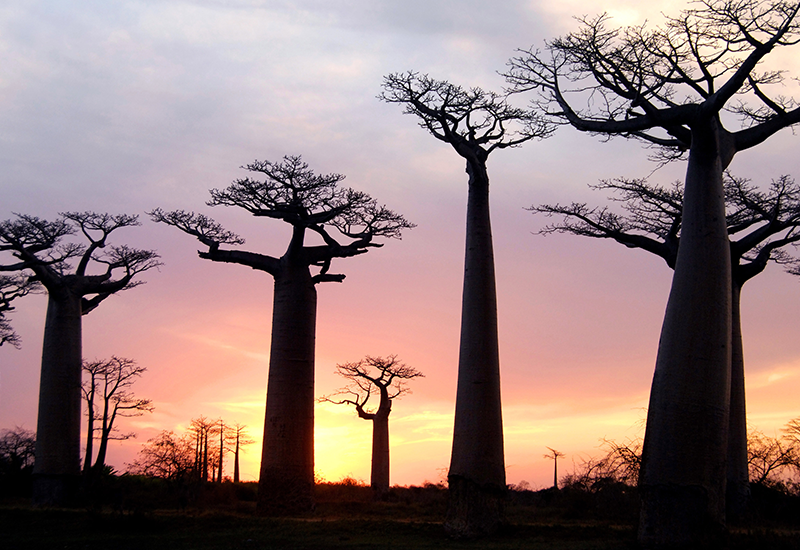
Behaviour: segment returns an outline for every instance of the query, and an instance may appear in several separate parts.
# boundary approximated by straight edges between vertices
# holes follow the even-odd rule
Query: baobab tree
[[[727,479],[726,496],[728,517],[741,517],[749,498],[744,362],[740,314],[741,292],[744,283],[763,271],[770,261],[782,265],[790,271],[797,269],[800,259],[787,252],[785,248],[800,241],[800,188],[792,178],[784,175],[771,182],[766,192],[758,189],[745,179],[725,173],[726,224],[728,229],[732,272],[731,299],[732,310],[730,408],[728,435]],[[679,182],[668,188],[651,185],[647,181],[620,179],[602,182],[593,188],[613,192],[612,200],[620,203],[626,214],[618,214],[605,207],[589,207],[583,203],[532,206],[532,212],[561,217],[560,221],[545,226],[539,234],[566,233],[604,239],[611,239],[627,247],[645,250],[662,258],[670,268],[675,269],[681,233],[683,192]]]
[[[737,153],[755,147],[782,129],[800,122],[800,109],[793,100],[771,91],[784,80],[783,71],[757,70],[773,50],[795,44],[799,38],[796,16],[800,4],[774,0],[701,0],[675,17],[667,17],[662,27],[637,26],[620,29],[608,28],[608,15],[580,19],[580,30],[546,43],[543,53],[532,48],[511,59],[506,77],[515,92],[536,91],[535,105],[556,121],[593,134],[633,138],[657,148],[659,158],[667,160],[688,155],[683,207],[681,240],[659,346],[649,406],[640,483],[642,502],[639,539],[643,545],[716,544],[725,531],[725,492],[731,349],[731,262],[726,223],[722,174]],[[733,111],[741,122],[739,129],[725,127],[736,121],[721,117],[722,111]]]
[[[118,418],[140,416],[155,409],[151,400],[137,398],[129,389],[147,369],[140,366],[130,359],[114,356],[106,360],[83,361],[83,370],[87,377],[82,386],[83,397],[87,405],[87,438],[83,470],[83,475],[89,478],[100,474],[105,466],[105,462],[109,440],[125,440],[135,437],[134,433],[118,433],[116,422]],[[100,439],[97,455],[92,466],[94,439]],[[95,426],[95,422],[100,422],[99,428]]]
[[[322,282],[342,282],[346,275],[328,272],[333,259],[357,256],[382,245],[375,238],[399,238],[403,230],[413,227],[404,217],[379,204],[367,194],[339,186],[344,176],[337,174],[317,175],[297,156],[286,156],[280,162],[257,161],[244,167],[264,179],[239,178],[224,190],[212,189],[209,205],[236,206],[256,216],[281,220],[293,228],[287,250],[279,257],[222,247],[243,244],[243,240],[204,215],[180,210],[168,212],[157,209],[150,213],[153,220],[171,225],[198,239],[209,249],[198,253],[201,258],[217,262],[235,263],[268,273],[274,280],[273,316],[265,424],[257,509],[262,514],[309,510],[313,507],[314,462],[313,452],[314,363],[317,294],[316,285]],[[310,234],[318,237],[318,244],[309,245],[305,241]]]
[[[558,489],[558,475],[557,464],[558,458],[564,457],[565,454],[550,447],[546,447],[551,452],[542,456],[545,458],[554,460],[554,482],[553,489]]]
[[[120,291],[138,286],[137,275],[160,265],[156,252],[108,244],[109,235],[122,228],[140,225],[137,216],[86,212],[68,212],[51,222],[24,214],[0,223],[0,252],[8,252],[17,260],[16,267],[34,272],[31,279],[41,284],[47,292],[48,302],[44,334],[40,385],[33,498],[36,504],[44,505],[65,503],[71,499],[78,482],[80,470],[81,381],[82,359],[82,316],[91,312],[106,298]],[[66,239],[73,234],[85,240],[88,245]],[[74,268],[69,264],[72,259],[78,263]]]
[[[372,422],[373,429],[370,485],[376,497],[381,498],[389,491],[390,481],[389,417],[394,399],[411,392],[405,381],[424,376],[421,372],[400,362],[394,354],[385,358],[368,356],[357,362],[336,364],[336,373],[349,381],[348,385],[333,394],[320,398],[320,401],[354,406],[359,417]],[[378,398],[377,408],[367,409],[370,398],[376,394]]]
[[[20,338],[13,329],[9,321],[6,317],[6,313],[14,310],[13,301],[33,291],[38,285],[27,276],[19,274],[12,275],[0,275],[0,346],[7,344],[17,348],[20,348]],[[0,251],[4,250],[4,246],[0,243]],[[4,266],[0,266],[0,272],[3,271]]]
[[[533,113],[511,106],[504,96],[477,88],[464,88],[414,72],[389,74],[384,80],[381,101],[403,105],[405,113],[414,115],[420,119],[419,125],[439,140],[451,145],[466,162],[468,186],[466,245],[457,392],[452,454],[448,475],[449,501],[445,528],[454,537],[472,537],[494,532],[501,523],[501,503],[506,491],[500,383],[495,275],[489,201],[489,178],[486,164],[490,153],[496,150],[517,146],[532,139],[546,137],[552,129]]]
[[[237,423],[232,426],[232,429],[235,437],[234,450],[234,466],[233,483],[240,483],[240,451],[243,446],[250,445],[256,441],[248,436],[246,432],[247,426]]]
[[[208,481],[209,463],[210,459],[213,467],[214,458],[213,454],[209,450],[209,437],[213,438],[217,425],[217,421],[211,421],[202,415],[199,417],[191,420],[189,431],[194,437],[194,445],[193,443],[195,466],[194,468],[198,481],[204,482]]]

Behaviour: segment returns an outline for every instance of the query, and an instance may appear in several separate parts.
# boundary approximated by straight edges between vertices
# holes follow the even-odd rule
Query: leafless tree
[[[29,430],[19,427],[14,427],[16,428],[3,430],[0,436],[0,465],[6,470],[13,472],[19,472],[32,467],[34,462],[35,450],[35,433]]]
[[[548,136],[552,128],[534,113],[511,106],[505,96],[478,88],[465,88],[412,71],[385,76],[381,101],[403,105],[406,114],[417,116],[420,126],[437,139],[450,145],[466,163],[468,191],[465,263],[457,394],[452,454],[448,477],[449,501],[445,528],[452,536],[469,538],[496,531],[501,522],[502,502],[506,488],[501,405],[495,276],[489,202],[489,178],[486,164],[489,154],[495,150],[518,146],[529,140]]]
[[[171,225],[198,239],[209,249],[198,253],[201,258],[217,262],[235,263],[268,273],[274,280],[273,317],[265,424],[257,509],[263,514],[310,510],[313,506],[314,465],[313,450],[314,365],[316,314],[316,284],[329,281],[342,282],[346,276],[329,272],[333,259],[356,256],[383,245],[376,238],[399,238],[403,230],[413,227],[404,217],[379,204],[367,194],[339,186],[344,176],[337,174],[317,175],[296,155],[278,162],[257,161],[244,167],[262,179],[240,178],[224,190],[212,189],[209,205],[233,206],[241,208],[255,216],[280,220],[292,226],[292,235],[285,253],[280,258],[222,246],[244,244],[243,240],[203,214],[180,211],[167,212],[157,209],[150,213],[153,220]],[[316,236],[321,244],[310,245],[305,242],[308,235]],[[319,271],[312,275],[311,268]]]
[[[213,435],[217,426],[217,422],[209,420],[202,415],[199,417],[191,420],[189,430],[193,437],[194,441],[193,447],[194,451],[195,471],[199,481],[208,482],[209,474],[209,463],[214,464],[214,452],[209,450],[209,438],[211,437],[213,443]]]
[[[241,448],[256,442],[246,434],[247,426],[237,423],[232,426],[235,439],[234,448],[234,468],[233,483],[240,483],[240,463],[239,461]]]
[[[28,276],[21,274],[16,274],[12,275],[0,275],[0,346],[7,344],[19,348],[20,346],[20,341],[19,337],[13,329],[9,321],[6,317],[7,313],[14,310],[12,303],[15,299],[20,298],[33,291],[38,287],[37,283],[31,280]],[[0,252],[4,246],[0,243]],[[3,266],[0,266],[0,272],[3,272]]]
[[[780,483],[780,475],[782,471],[794,464],[794,454],[796,450],[790,437],[771,437],[758,430],[751,430],[748,436],[748,460],[750,476],[753,483],[762,485],[773,486]]]
[[[195,462],[194,450],[190,436],[178,436],[172,431],[165,430],[155,437],[151,439],[143,446],[134,462],[127,464],[126,471],[131,474],[162,478],[170,480],[187,480],[193,477]]]
[[[554,460],[554,483],[553,488],[557,490],[558,488],[558,473],[557,464],[558,458],[564,457],[565,454],[549,447],[547,447],[551,453],[543,455],[545,458]]]
[[[137,398],[129,389],[147,369],[138,365],[134,360],[113,356],[107,360],[83,361],[83,370],[88,376],[82,387],[83,397],[87,404],[87,439],[83,470],[85,477],[100,473],[104,467],[109,440],[125,440],[135,437],[135,433],[120,433],[115,423],[119,417],[135,417],[154,410],[151,400]],[[92,467],[93,449],[93,441],[98,438],[100,442],[94,465]],[[100,422],[99,428],[95,426],[95,422]]]
[[[748,462],[743,350],[740,314],[741,291],[744,283],[763,271],[770,261],[796,273],[800,260],[785,249],[800,241],[800,187],[790,176],[782,176],[771,182],[766,191],[759,190],[750,181],[725,173],[726,224],[728,229],[732,267],[732,305],[730,422],[728,433],[727,481],[726,494],[728,518],[739,518],[744,513],[749,497]],[[682,223],[683,190],[679,182],[665,188],[653,185],[644,180],[619,179],[601,182],[595,189],[612,193],[610,200],[619,203],[624,213],[618,213],[607,207],[590,207],[583,203],[532,206],[531,211],[561,219],[541,229],[539,234],[566,233],[616,241],[628,247],[645,250],[660,257],[674,270],[677,259]]]
[[[80,472],[80,422],[81,412],[82,316],[92,311],[110,295],[142,284],[136,277],[143,272],[161,265],[155,252],[108,244],[109,235],[122,228],[140,225],[137,216],[101,214],[92,212],[66,212],[53,222],[26,215],[20,215],[0,223],[0,253],[8,253],[16,262],[8,267],[34,272],[30,280],[41,284],[49,295],[43,347],[37,433],[36,464],[34,470],[34,502],[41,505],[60,504],[70,500],[77,486]],[[82,244],[71,239],[73,235],[88,244]]]
[[[644,545],[717,544],[725,531],[725,491],[731,345],[731,264],[726,223],[722,175],[737,152],[755,147],[780,130],[800,122],[800,107],[776,89],[784,79],[783,71],[761,70],[762,62],[776,49],[796,44],[800,36],[796,19],[799,3],[779,0],[700,0],[676,17],[666,17],[663,25],[610,28],[608,15],[580,19],[580,30],[546,43],[544,51],[526,50],[511,60],[506,76],[514,91],[534,91],[536,105],[554,120],[594,134],[638,139],[655,148],[661,161],[689,154],[683,204],[681,242],[661,337],[648,414],[641,482],[642,507],[639,540]],[[725,127],[737,117],[742,123],[736,130]],[[723,119],[723,111],[737,115]]]
[[[400,362],[395,355],[390,355],[385,358],[368,356],[358,362],[338,364],[336,368],[338,374],[349,381],[348,385],[331,395],[320,398],[321,401],[354,406],[359,417],[372,422],[373,428],[371,471],[371,487],[377,498],[381,498],[389,491],[390,479],[389,417],[391,412],[393,400],[410,392],[406,381],[424,376],[421,372]],[[378,406],[368,410],[367,405],[371,397],[377,394]]]

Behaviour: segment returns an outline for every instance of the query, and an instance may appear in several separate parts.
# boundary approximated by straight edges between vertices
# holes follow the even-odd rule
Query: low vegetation
[[[277,518],[264,518],[256,515],[257,484],[253,482],[197,483],[126,474],[116,475],[107,470],[98,489],[91,497],[84,495],[83,506],[70,509],[32,509],[29,497],[24,490],[0,496],[0,532],[4,533],[5,550],[67,549],[96,550],[112,547],[116,550],[138,549],[283,549],[287,548],[332,549],[412,548],[417,549],[479,548],[496,549],[635,549],[638,497],[634,487],[612,479],[572,474],[563,477],[560,489],[531,490],[525,483],[509,488],[506,510],[507,524],[496,537],[473,542],[449,540],[442,527],[447,505],[447,488],[442,484],[427,483],[421,486],[393,486],[384,500],[376,501],[368,484],[351,478],[315,484],[316,510],[304,514]],[[795,549],[800,538],[800,495],[761,485],[753,486],[753,509],[746,523],[732,530],[731,549],[759,548]]]

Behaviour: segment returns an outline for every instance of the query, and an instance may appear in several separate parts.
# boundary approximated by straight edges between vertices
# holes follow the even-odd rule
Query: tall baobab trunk
[[[716,547],[725,529],[725,494],[730,392],[731,338],[731,265],[722,180],[722,171],[731,155],[725,149],[724,136],[715,119],[694,127],[685,186],[681,240],[661,336],[649,404],[640,487],[642,499],[638,540],[646,547],[693,546]]]
[[[387,398],[388,407],[381,407],[372,418],[373,429],[372,448],[371,477],[371,487],[376,498],[381,498],[388,493],[390,482],[390,459],[389,436],[389,415],[391,411],[391,402]],[[380,390],[385,393],[385,387]]]
[[[453,537],[475,537],[495,531],[502,521],[502,503],[506,490],[500,385],[495,278],[489,204],[489,182],[484,158],[466,162],[469,176],[465,268],[455,420],[451,461],[448,475],[449,499],[445,528]]]
[[[271,351],[268,380],[264,435],[257,507],[260,514],[274,514],[309,511],[313,508],[314,464],[314,366],[316,311],[316,291],[307,264],[291,265],[291,254],[287,253],[281,260],[282,270],[275,278]]]
[[[61,286],[57,289],[49,289],[49,294],[44,335],[33,481],[33,502],[37,505],[56,505],[69,504],[76,494],[80,472],[81,369],[82,365],[81,334],[81,295]]]
[[[747,434],[745,388],[744,361],[740,311],[741,289],[741,282],[734,280],[732,284],[732,323],[731,366],[730,417],[728,440],[726,499],[727,503],[727,516],[729,520],[741,519],[749,502],[750,494],[747,447]]]

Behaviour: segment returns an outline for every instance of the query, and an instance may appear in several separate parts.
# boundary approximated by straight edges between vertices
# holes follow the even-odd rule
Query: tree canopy
[[[795,99],[783,95],[784,71],[777,69],[758,70],[766,56],[776,48],[794,45],[800,40],[800,29],[796,17],[800,4],[776,0],[700,0],[677,16],[666,16],[662,27],[652,27],[646,23],[623,28],[611,28],[608,14],[579,18],[580,30],[545,43],[544,52],[534,48],[519,51],[519,55],[511,59],[505,75],[514,92],[532,91],[537,94],[533,103],[555,123],[569,124],[582,131],[637,139],[658,148],[657,155],[665,159],[677,158],[691,147],[694,121],[727,112],[734,115],[718,122],[727,124],[739,120],[738,130],[726,131],[726,165],[736,152],[755,146],[783,128],[800,121],[800,109]]]
[[[280,162],[256,161],[244,167],[249,171],[259,175],[261,179],[248,177],[238,179],[225,189],[212,189],[208,206],[237,206],[256,216],[277,219],[291,225],[295,230],[287,252],[300,255],[307,265],[320,268],[313,278],[315,283],[330,281],[341,282],[345,275],[328,273],[333,259],[349,257],[365,253],[371,248],[384,246],[374,238],[400,238],[402,230],[415,227],[403,217],[382,205],[365,193],[338,185],[345,177],[339,173],[320,175],[313,172],[300,156],[286,156]],[[158,208],[150,212],[152,220],[172,225],[193,236],[208,247],[208,251],[198,253],[200,257],[214,261],[236,263],[277,275],[280,271],[280,258],[237,250],[220,249],[220,245],[241,245],[246,241],[205,215],[181,210],[166,212]],[[322,237],[322,245],[305,246],[303,240],[306,229]]]
[[[610,201],[620,204],[624,213],[618,213],[608,206],[591,207],[584,203],[576,203],[533,206],[528,210],[550,216],[560,216],[561,220],[545,225],[539,234],[566,233],[590,237],[612,239],[630,248],[640,248],[663,258],[669,267],[674,268],[679,244],[682,217],[683,193],[681,182],[676,182],[669,187],[654,185],[643,179],[603,180],[592,188],[611,192]],[[791,176],[784,175],[770,182],[767,190],[761,190],[749,180],[725,173],[726,222],[730,237],[734,280],[741,284],[762,271],[770,261],[784,266],[790,272],[797,272],[800,259],[787,250],[787,246],[800,241],[800,187]]]

